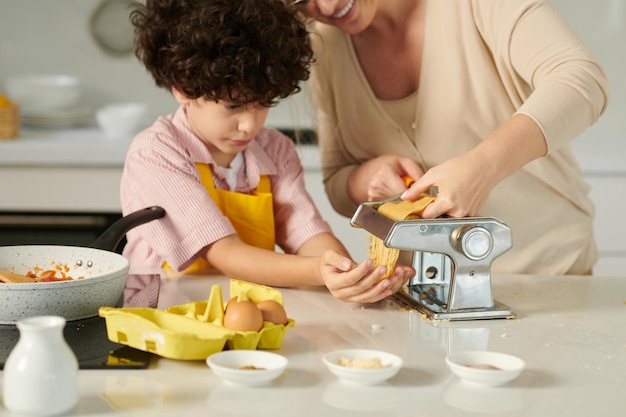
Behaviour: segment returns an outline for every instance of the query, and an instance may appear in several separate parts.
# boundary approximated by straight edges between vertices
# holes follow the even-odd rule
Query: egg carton
[[[272,350],[280,348],[287,330],[295,325],[295,321],[289,317],[287,324],[281,325],[265,321],[260,331],[236,331],[225,328],[223,324],[225,304],[220,285],[212,285],[208,300],[194,302],[173,306],[164,310],[152,308],[127,308],[101,307],[98,314],[106,320],[107,336],[111,341],[171,359],[190,360],[204,360],[211,354],[227,349],[265,349]],[[256,303],[270,299],[283,305],[282,293],[274,288],[238,280],[230,280],[230,298],[248,299]]]

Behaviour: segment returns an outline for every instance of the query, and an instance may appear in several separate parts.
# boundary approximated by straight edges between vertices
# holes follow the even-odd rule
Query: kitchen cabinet
[[[120,212],[119,187],[124,158],[130,142],[131,138],[110,139],[101,131],[94,127],[69,129],[33,129],[23,128],[19,138],[0,142],[0,173],[4,181],[0,181],[0,211],[67,212]]]
[[[0,183],[1,207],[1,211],[24,211],[81,213],[100,212],[106,212],[115,213],[120,211],[119,185],[122,172],[121,167],[82,167],[52,166],[1,166],[0,174],[3,179]]]

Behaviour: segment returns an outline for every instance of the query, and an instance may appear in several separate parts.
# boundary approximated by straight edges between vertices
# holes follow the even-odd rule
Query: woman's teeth
[[[331,17],[339,19],[345,16],[352,8],[355,0],[350,0],[346,6],[338,13]]]

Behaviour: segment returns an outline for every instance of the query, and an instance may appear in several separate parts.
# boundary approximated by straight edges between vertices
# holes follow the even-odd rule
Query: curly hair
[[[313,57],[308,31],[303,19],[295,9],[284,4],[282,0],[147,0],[145,5],[137,3],[130,16],[135,32],[135,54],[153,77],[157,86],[170,90],[174,87],[191,99],[203,97],[209,100],[227,99],[238,104],[257,103],[264,106],[274,106],[280,100],[300,91],[299,83],[308,79]]]

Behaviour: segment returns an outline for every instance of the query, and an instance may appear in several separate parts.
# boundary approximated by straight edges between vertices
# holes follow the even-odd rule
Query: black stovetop
[[[149,364],[152,354],[110,341],[107,336],[105,319],[97,316],[89,318],[67,322],[64,331],[64,337],[76,355],[80,369],[145,369]],[[156,307],[158,299],[158,292],[160,279],[159,275],[130,275],[124,295],[117,306],[132,307]],[[16,325],[0,325],[0,369],[3,369],[6,359],[19,339],[19,332]]]

